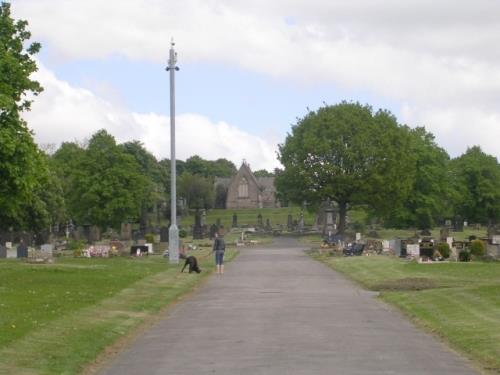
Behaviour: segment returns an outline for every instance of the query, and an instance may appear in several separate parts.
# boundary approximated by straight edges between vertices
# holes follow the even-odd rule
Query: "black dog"
[[[187,266],[189,265],[189,273],[192,273],[193,271],[197,273],[200,273],[201,271],[198,265],[198,261],[197,261],[196,257],[192,256],[189,256],[185,257],[185,263],[181,271],[182,273],[186,267]]]

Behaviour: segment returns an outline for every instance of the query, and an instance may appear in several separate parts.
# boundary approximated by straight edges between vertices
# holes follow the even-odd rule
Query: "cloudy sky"
[[[34,40],[42,42],[43,50],[38,56],[39,70],[36,77],[46,89],[26,117],[40,145],[85,139],[98,129],[105,128],[121,142],[134,139],[139,140],[159,158],[169,157],[169,83],[166,68],[171,37],[175,39],[180,71],[176,74],[177,132],[177,154],[181,160],[195,154],[207,159],[227,158],[239,165],[244,158],[256,169],[279,166],[276,156],[277,144],[282,143],[296,119],[326,103],[334,104],[342,100],[356,101],[391,110],[401,122],[413,127],[424,126],[435,135],[438,143],[453,157],[465,152],[468,146],[480,145],[485,152],[500,158],[500,48],[500,2],[493,0],[460,1],[454,0],[182,0],[14,0],[11,7],[15,18],[28,19]]]

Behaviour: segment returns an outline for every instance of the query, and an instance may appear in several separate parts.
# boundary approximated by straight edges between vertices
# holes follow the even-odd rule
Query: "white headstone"
[[[8,249],[12,249],[12,242],[6,242],[5,245],[6,248]]]
[[[418,257],[420,254],[420,248],[419,244],[407,244],[407,255],[413,256],[414,257]]]
[[[53,250],[53,245],[51,244],[43,244],[41,247],[41,251],[49,254],[52,254]]]
[[[356,233],[356,241],[360,241],[361,239],[361,233]]]
[[[151,243],[147,243],[145,244],[148,248],[148,254],[153,254],[153,244]]]
[[[382,247],[384,252],[389,252],[391,248],[391,245],[389,240],[383,240],[382,243]]]
[[[492,238],[492,244],[500,244],[500,235],[493,235]]]

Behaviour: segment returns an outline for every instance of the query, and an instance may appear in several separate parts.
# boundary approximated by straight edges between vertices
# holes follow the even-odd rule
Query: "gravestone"
[[[97,242],[101,240],[101,232],[99,227],[94,225],[95,226],[91,226],[89,230],[89,241],[92,242]]]
[[[201,216],[199,212],[196,212],[195,217],[195,222],[193,228],[193,239],[203,239],[203,228],[201,224]]]
[[[130,241],[132,238],[132,227],[131,223],[123,223],[121,224],[120,239],[123,241]]]
[[[219,218],[216,219],[216,224],[217,228],[220,228],[221,226],[221,219]]]
[[[325,234],[330,232],[334,232],[336,229],[336,214],[335,210],[332,206],[328,206],[325,210],[325,221],[323,229],[323,233]]]
[[[287,221],[287,227],[288,231],[292,231],[293,227],[293,219],[291,214],[288,214]]]
[[[7,256],[7,251],[6,247],[0,244],[0,259],[6,258]]]
[[[264,227],[263,226],[263,218],[261,214],[259,213],[257,217],[257,226],[260,228]]]
[[[464,224],[463,220],[461,216],[456,216],[454,220],[454,224],[453,229],[455,232],[463,232],[463,224]]]
[[[164,226],[163,225],[160,229],[160,242],[168,242],[169,240],[169,231],[168,227]]]
[[[215,234],[218,230],[218,226],[216,224],[212,224],[210,227],[209,234],[209,239],[212,240],[215,238]]]
[[[420,248],[419,244],[407,244],[406,247],[406,254],[409,256],[416,257],[420,256]]]
[[[17,246],[17,258],[27,258],[28,256],[28,246],[22,242]]]
[[[232,227],[234,228],[238,226],[237,221],[237,217],[236,213],[233,213],[232,220]]]
[[[450,232],[448,227],[445,227],[440,229],[440,242],[445,242],[448,237]]]
[[[41,244],[41,249],[42,253],[49,254],[47,255],[52,255],[53,253],[54,246],[51,244],[43,244],[42,246]]]
[[[266,220],[266,225],[265,229],[268,231],[272,231],[272,227],[270,223],[270,219],[268,217]]]
[[[298,231],[302,232],[304,228],[304,219],[303,214],[301,211],[300,217],[298,223]]]

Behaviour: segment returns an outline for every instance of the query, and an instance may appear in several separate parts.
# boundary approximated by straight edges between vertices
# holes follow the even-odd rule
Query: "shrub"
[[[66,246],[68,250],[74,250],[72,251],[82,250],[84,249],[86,244],[85,241],[81,240],[75,241],[77,240],[73,240],[68,242],[67,246]]]
[[[187,231],[184,229],[180,229],[179,232],[179,237],[182,238],[186,238],[187,236]]]
[[[147,243],[154,243],[154,234],[150,233],[146,233],[148,234],[145,234],[145,239]]]
[[[441,255],[444,259],[449,258],[451,252],[449,244],[445,242],[442,242],[437,245],[437,250]]]
[[[469,252],[465,250],[463,250],[459,252],[459,254],[458,258],[460,262],[469,262],[471,258],[471,256]]]
[[[470,251],[471,255],[473,255],[477,257],[480,257],[485,255],[486,250],[484,242],[480,240],[472,240],[470,246]]]

